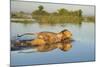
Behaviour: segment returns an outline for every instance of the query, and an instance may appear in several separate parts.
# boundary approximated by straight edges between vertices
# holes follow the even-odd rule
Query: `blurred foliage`
[[[82,20],[82,10],[81,9],[74,11],[68,11],[67,9],[63,8],[58,9],[57,12],[54,12],[50,13],[44,10],[44,7],[40,5],[39,7],[38,5],[38,10],[33,11],[32,14],[32,16],[35,20],[36,18],[38,22],[43,23],[52,23],[50,24],[55,23],[61,23],[72,22],[70,23],[75,22],[76,22],[80,23]]]
[[[50,12],[52,13],[46,11],[42,5],[39,5],[37,10],[35,10],[30,14],[25,13],[21,11],[20,12],[12,13],[11,14],[11,18],[18,18],[31,19],[29,18],[34,19],[38,22],[42,24],[43,23],[53,24],[60,23],[80,23],[80,25],[82,21],[93,21],[94,22],[95,21],[95,17],[93,16],[89,16],[83,17],[82,13],[83,13],[81,9],[72,11],[70,10],[71,11],[67,10],[69,9],[61,8],[54,12]]]

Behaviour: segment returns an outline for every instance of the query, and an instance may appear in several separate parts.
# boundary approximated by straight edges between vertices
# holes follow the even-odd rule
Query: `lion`
[[[40,39],[42,39],[48,43],[55,43],[63,41],[68,39],[72,39],[72,33],[66,29],[64,29],[64,30],[58,33],[50,32],[42,32],[38,33],[38,34],[37,38]]]
[[[51,32],[41,32],[37,33],[37,37],[31,41],[27,41],[25,42],[26,44],[24,45],[31,46],[38,46],[48,44],[54,45],[52,44],[61,42],[70,41],[72,38],[72,33],[66,29],[65,29],[63,30],[62,31],[57,33]],[[32,33],[25,33],[28,34],[34,34]],[[24,33],[23,35],[19,35],[21,36],[25,35]],[[22,45],[21,43],[20,45]],[[19,42],[18,41],[18,43],[19,43]]]

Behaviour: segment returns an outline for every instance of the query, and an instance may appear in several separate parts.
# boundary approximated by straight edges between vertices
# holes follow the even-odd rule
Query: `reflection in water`
[[[15,46],[11,47],[11,50],[14,51],[20,50],[31,49],[32,48],[33,49],[30,53],[35,51],[36,52],[46,52],[51,51],[55,49],[60,49],[62,51],[67,51],[71,49],[72,47],[72,41],[70,40],[65,41],[67,42],[61,42],[55,43],[49,44],[51,43],[47,44],[37,45],[32,46],[32,44],[30,47],[30,44],[26,46]],[[28,53],[29,53],[29,52],[28,51]]]
[[[25,21],[21,22],[11,22],[13,23],[23,25],[25,27],[30,26],[36,22],[33,21]]]
[[[68,24],[70,24],[71,26],[71,24],[75,25],[79,27],[81,27],[82,23],[82,21],[78,22],[75,23],[74,22],[72,23],[68,22],[56,23],[52,23],[54,22],[50,23],[43,23],[37,22],[38,23],[40,27],[48,27],[52,26],[61,25],[63,27],[64,27]],[[27,21],[28,22],[12,22],[15,23],[19,23],[24,25],[25,26],[30,25],[36,22],[31,22]]]
[[[34,47],[36,48],[38,52],[45,52],[53,50],[57,48],[63,51],[67,51],[71,49],[72,47],[71,41],[67,42],[61,42],[53,44],[47,44]]]
[[[55,24],[43,23],[39,23],[39,27],[43,28],[48,27],[50,27],[60,25],[62,27],[66,27],[66,25],[74,25],[80,28],[81,28],[82,23],[71,23],[67,22],[69,23],[60,24],[56,23],[57,24],[53,23]]]

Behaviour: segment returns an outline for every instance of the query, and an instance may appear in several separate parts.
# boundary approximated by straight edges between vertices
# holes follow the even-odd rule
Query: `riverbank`
[[[71,16],[57,15],[47,15],[43,16],[39,15],[40,16],[33,16],[33,18],[35,18],[38,22],[43,23],[52,23],[50,24],[57,23],[80,23],[82,21],[82,17],[75,16]]]
[[[11,18],[11,21],[14,22],[35,22],[37,20],[33,19],[28,19],[24,18],[26,19],[22,18]]]
[[[24,23],[37,22],[41,24],[52,24],[65,23],[75,23],[75,24],[79,23],[79,25],[82,21],[89,22],[95,22],[95,17],[93,16],[94,17],[89,16],[91,17],[85,17],[71,16],[62,16],[64,15],[60,16],[48,15],[43,16],[41,15],[37,16],[33,16],[33,18],[11,18],[11,22],[17,22]]]

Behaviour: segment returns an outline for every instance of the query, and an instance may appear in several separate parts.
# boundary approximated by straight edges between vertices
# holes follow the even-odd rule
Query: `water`
[[[17,23],[13,23],[12,21],[11,26],[11,38],[12,40],[14,35],[15,37],[17,34],[21,34],[31,32],[49,31],[52,32],[59,32],[64,29],[67,29],[71,31],[73,35],[73,39],[76,40],[70,44],[72,44],[72,48],[68,51],[64,52],[59,49],[55,49],[51,51],[45,52],[33,52],[35,51],[28,53],[25,51],[32,51],[33,49],[22,50],[26,52],[27,53],[20,53],[20,51],[11,51],[11,65],[30,65],[43,64],[56,63],[60,63],[75,62],[90,61],[94,61],[95,59],[95,24],[92,22],[82,22],[82,24],[69,24],[71,23],[63,24],[57,24],[53,25],[43,24],[42,25],[37,23],[27,24]]]

